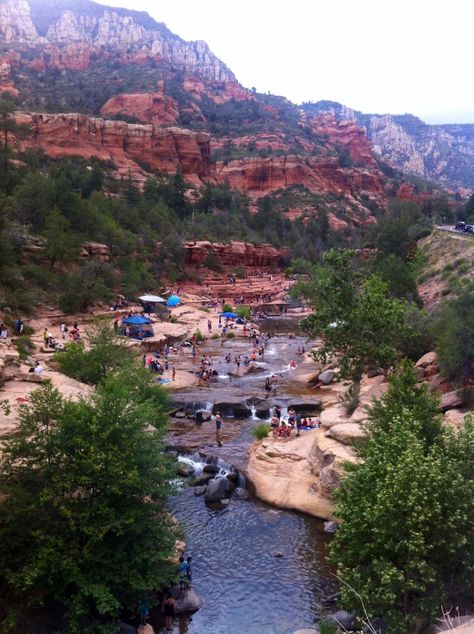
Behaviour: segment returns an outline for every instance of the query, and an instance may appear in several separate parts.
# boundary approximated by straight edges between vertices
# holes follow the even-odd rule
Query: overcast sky
[[[296,103],[326,99],[337,101],[364,112],[377,113],[412,113],[431,123],[474,122],[474,0],[232,0],[98,0],[103,4],[127,7],[136,10],[145,10],[186,40],[204,39],[215,54],[227,64],[244,86],[285,96]]]

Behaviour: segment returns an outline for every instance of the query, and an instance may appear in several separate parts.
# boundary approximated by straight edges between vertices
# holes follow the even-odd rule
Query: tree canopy
[[[341,486],[336,492],[336,514],[342,521],[331,549],[331,556],[344,583],[342,587],[344,605],[360,613],[362,599],[370,617],[382,616],[387,620],[389,634],[424,632],[448,601],[459,600],[461,593],[472,589],[474,581],[473,566],[474,491],[471,478],[474,449],[474,429],[470,421],[457,436],[444,430],[434,401],[429,395],[426,387],[418,388],[415,369],[405,362],[392,379],[388,392],[370,410],[366,437],[356,449],[358,463],[348,465]]]
[[[76,402],[66,400],[48,383],[33,393],[28,404],[22,407],[18,435],[4,442],[0,459],[0,530],[1,604],[9,606],[2,624],[2,631],[13,628],[40,606],[48,615],[48,626],[72,633],[107,632],[122,608],[136,609],[138,602],[170,581],[174,572],[166,561],[173,552],[177,528],[165,507],[171,473],[162,446],[165,423],[166,397],[162,389],[152,383],[149,373],[138,365],[131,365],[109,374],[90,397]]]

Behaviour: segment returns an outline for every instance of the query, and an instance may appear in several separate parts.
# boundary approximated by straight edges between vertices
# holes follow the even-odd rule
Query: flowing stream
[[[229,503],[208,505],[185,483],[169,501],[170,509],[182,524],[186,543],[186,555],[193,556],[193,586],[203,601],[203,607],[190,617],[177,617],[173,632],[194,634],[290,634],[296,630],[312,626],[317,620],[323,599],[337,590],[337,584],[325,559],[329,537],[323,533],[323,522],[303,514],[274,508],[247,494],[245,499],[239,498],[239,492],[246,484],[241,475],[236,493],[231,496]],[[211,355],[220,378],[208,387],[175,393],[174,399],[192,409],[211,409],[213,403],[228,398],[269,398],[263,388],[265,377],[275,373],[279,376],[278,391],[270,400],[285,407],[293,398],[311,394],[305,386],[293,380],[289,364],[296,356],[297,349],[308,343],[301,335],[291,340],[285,333],[295,329],[295,322],[274,319],[262,324],[262,330],[278,333],[268,342],[264,359],[260,359],[261,372],[228,379],[229,364],[223,359],[226,353],[247,355],[251,350],[249,343],[239,338],[225,343],[224,350],[217,341],[210,341],[203,350]],[[239,432],[223,449],[223,459],[211,458],[213,447],[202,446],[197,453],[182,456],[200,472],[205,462],[216,464],[222,473],[239,467],[251,439],[250,431],[259,421],[251,404],[249,418],[231,423],[238,426]],[[158,616],[151,621],[156,631],[163,632]]]

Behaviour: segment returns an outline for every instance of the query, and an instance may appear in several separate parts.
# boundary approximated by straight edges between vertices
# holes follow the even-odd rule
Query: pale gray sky
[[[431,123],[474,122],[473,50],[474,0],[232,0],[98,0],[103,4],[145,10],[185,40],[203,39],[208,43],[212,51],[229,66],[243,85],[285,96],[296,103],[326,99],[337,101],[364,112],[379,113],[412,113]]]

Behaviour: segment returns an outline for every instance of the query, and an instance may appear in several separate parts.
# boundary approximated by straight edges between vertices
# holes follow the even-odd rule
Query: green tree
[[[50,258],[50,267],[52,270],[56,262],[65,263],[72,261],[78,255],[79,245],[79,240],[72,230],[71,225],[56,208],[47,216],[45,230],[46,242],[45,255]]]
[[[435,315],[433,326],[434,335],[441,368],[444,373],[448,378],[463,382],[469,379],[474,371],[474,288],[469,286],[461,290],[458,297],[452,300],[443,302]]]
[[[123,337],[116,334],[109,320],[99,319],[89,326],[85,333],[88,344],[87,350],[82,343],[71,343],[67,345],[65,350],[57,353],[55,357],[63,373],[76,379],[92,385],[97,384],[103,380],[109,372],[130,363],[132,356],[131,351],[127,348]]]
[[[408,326],[407,322],[408,308],[406,302],[390,298],[387,285],[377,275],[366,275],[351,251],[331,250],[325,254],[322,266],[315,267],[310,282],[299,285],[299,292],[308,299],[316,311],[303,321],[303,327],[311,336],[322,336],[323,344],[314,354],[315,358],[325,363],[335,354],[340,353],[338,360],[342,375],[357,377],[366,366],[388,367],[395,362],[399,349],[399,343]]]
[[[448,469],[440,416],[436,411],[436,403],[429,396],[426,388],[417,388],[415,371],[405,363],[392,380],[388,393],[378,401],[370,411],[366,438],[356,449],[357,463],[346,466],[346,474],[336,495],[336,514],[343,521],[331,547],[331,558],[337,565],[338,574],[343,581],[343,602],[347,608],[361,611],[360,602],[350,588],[356,589],[365,604],[370,617],[382,616],[388,620],[390,634],[425,631],[447,599],[446,582],[449,577],[452,559],[460,556],[467,537],[457,530],[462,524],[453,492],[457,492],[463,481],[459,467]]]
[[[18,435],[3,443],[0,465],[0,555],[2,600],[8,605],[8,615],[2,625],[3,632],[29,621],[32,609],[47,612],[49,628],[80,634],[115,631],[110,624],[123,608],[135,610],[140,599],[161,588],[170,581],[173,572],[165,561],[173,553],[176,526],[166,511],[165,503],[171,475],[161,444],[165,428],[166,397],[143,367],[130,366],[108,376],[91,397],[75,402],[65,400],[48,383],[32,394],[29,405],[22,407]]]

